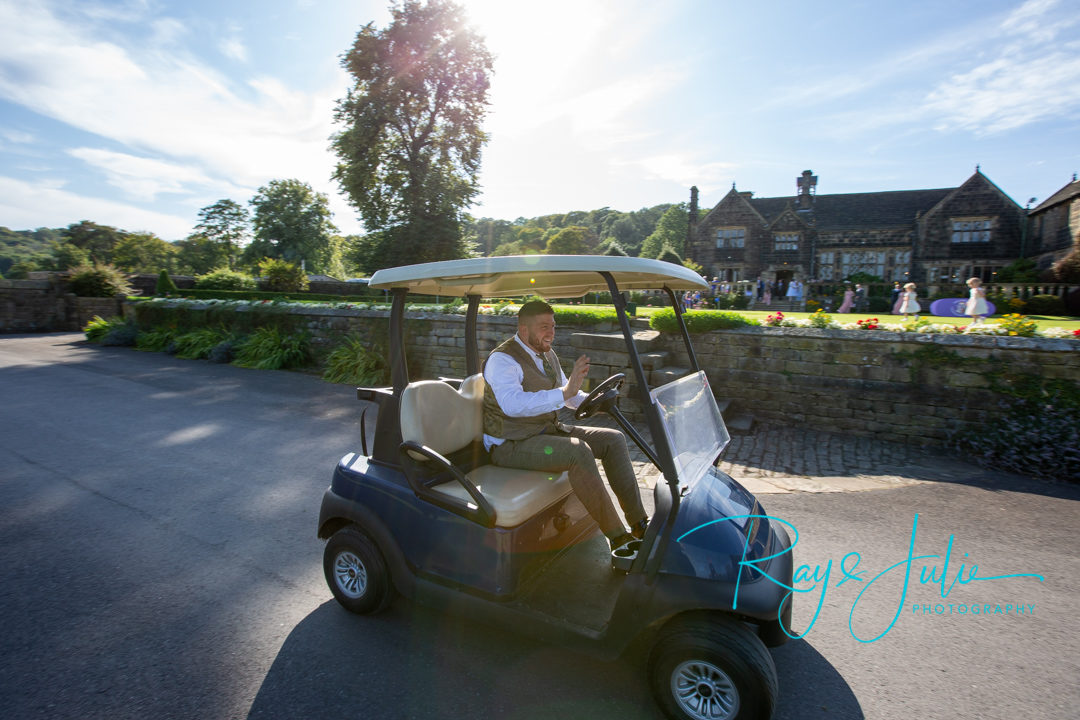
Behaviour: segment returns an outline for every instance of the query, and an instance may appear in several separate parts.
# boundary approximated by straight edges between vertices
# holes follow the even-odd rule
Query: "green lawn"
[[[900,324],[904,321],[903,316],[880,313],[831,313],[832,320],[838,323],[853,323],[863,319],[877,318],[882,324]],[[1080,329],[1080,318],[1060,316],[1027,316],[1037,322],[1039,329],[1058,327],[1074,330]],[[971,322],[968,318],[938,317],[924,313],[919,316],[928,319],[935,323],[965,326]],[[740,310],[735,312],[757,320],[763,324],[768,316],[775,313],[775,310]],[[647,306],[638,306],[637,315],[646,317],[663,308]],[[793,319],[807,319],[814,313],[799,312],[784,312],[785,317]],[[1002,316],[996,315],[986,319],[988,324],[997,322]],[[578,308],[590,306],[564,306],[568,308]]]

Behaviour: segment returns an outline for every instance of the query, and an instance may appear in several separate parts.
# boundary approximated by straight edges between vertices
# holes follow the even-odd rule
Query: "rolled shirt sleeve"
[[[568,382],[561,366],[556,363],[557,387],[547,391],[527,392],[522,389],[524,377],[520,365],[510,355],[498,351],[489,357],[484,372],[485,379],[491,388],[501,409],[509,417],[529,417],[557,410],[564,406],[576,410],[588,395],[580,390],[568,400],[563,400],[562,387]],[[515,335],[515,340],[530,353],[539,370],[543,371],[543,361]]]

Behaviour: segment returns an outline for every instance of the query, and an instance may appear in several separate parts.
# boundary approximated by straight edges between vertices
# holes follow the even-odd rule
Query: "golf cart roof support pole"
[[[664,525],[659,535],[654,540],[656,550],[649,550],[644,567],[645,582],[650,585],[654,583],[658,575],[661,563],[670,544],[680,505],[680,494],[677,468],[659,416],[659,411],[649,394],[648,386],[625,311],[625,303],[610,272],[602,272],[610,291],[622,332],[626,341],[630,361],[639,388],[648,426],[653,439],[659,465],[669,489],[670,503]],[[683,329],[684,339],[690,352],[690,357],[696,368],[696,361],[681,316],[677,316]],[[673,292],[665,287],[673,303],[677,305],[677,300]]]
[[[477,295],[467,295],[468,305],[466,316],[465,332],[466,362],[466,370],[465,377],[469,377],[480,372],[477,342],[477,322],[478,312],[481,296]]]
[[[666,286],[663,288],[670,298],[677,321],[677,323],[680,328],[684,342],[692,368],[694,372],[699,372],[701,369],[696,358],[684,319],[680,302],[673,290]]]
[[[390,351],[391,377],[395,396],[399,397],[402,392],[408,384],[408,375],[406,361],[404,337],[404,318],[405,300],[408,293],[408,288],[393,288],[391,292],[393,297],[390,320]]]
[[[678,481],[674,460],[670,452],[670,448],[666,442],[657,442],[657,438],[663,437],[663,430],[659,422],[658,412],[649,395],[649,386],[639,357],[625,310],[625,302],[612,275],[606,271],[601,273],[608,285],[621,330],[625,339],[631,368],[633,370],[636,383],[642,394],[641,401],[644,408],[650,432],[654,440],[654,445],[659,467],[670,485],[677,487]]]

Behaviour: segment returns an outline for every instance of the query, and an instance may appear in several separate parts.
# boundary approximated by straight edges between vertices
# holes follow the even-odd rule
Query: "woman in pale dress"
[[[843,301],[838,310],[839,313],[850,313],[854,303],[854,291],[849,285],[843,294]]]
[[[900,303],[899,312],[905,316],[905,320],[911,314],[917,314],[921,311],[921,307],[917,300],[916,285],[910,282],[904,285],[904,291],[900,296]]]
[[[976,277],[972,277],[965,282],[970,289],[970,296],[965,308],[965,314],[972,317],[972,324],[981,324],[988,311],[987,302],[985,298],[985,291],[981,286],[981,280]]]

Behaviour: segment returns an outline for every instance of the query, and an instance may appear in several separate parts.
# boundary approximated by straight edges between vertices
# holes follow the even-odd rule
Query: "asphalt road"
[[[351,389],[297,373],[255,371],[84,343],[78,334],[0,337],[0,716],[7,718],[647,718],[658,717],[639,666],[590,658],[399,602],[381,616],[356,618],[337,607],[323,581],[315,528],[320,498],[338,457],[358,447],[360,405]],[[776,718],[1075,718],[1080,716],[1080,640],[1073,629],[1080,611],[1080,490],[985,472],[966,484],[932,482],[872,492],[769,495],[765,508],[799,529],[796,563],[829,578],[798,598],[794,625],[808,635],[773,651],[782,690]],[[921,567],[944,561],[951,535],[954,541],[944,586]],[[941,557],[916,561],[904,590],[908,552]]]

